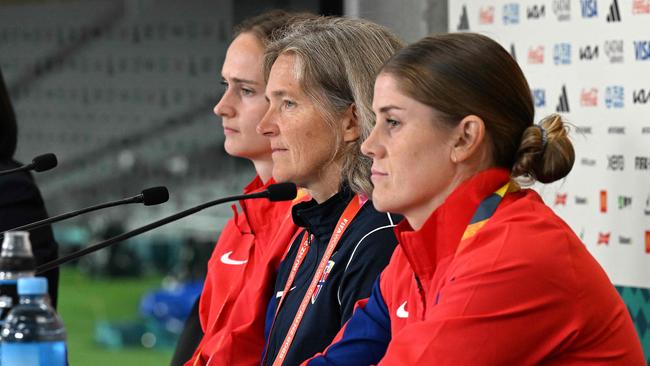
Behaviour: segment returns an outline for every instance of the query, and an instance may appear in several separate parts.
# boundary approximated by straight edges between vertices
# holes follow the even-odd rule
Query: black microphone
[[[211,201],[180,212],[149,224],[125,233],[121,234],[68,255],[46,263],[41,265],[36,268],[36,274],[40,274],[57,267],[64,263],[74,260],[80,257],[132,237],[149,231],[169,223],[180,219],[215,205],[245,199],[266,198],[272,201],[285,201],[294,199],[297,194],[297,189],[294,183],[279,183],[269,186],[265,191],[249,194],[239,195],[227,197]]]
[[[1,171],[0,172],[0,176],[17,172],[24,171],[33,170],[37,172],[47,171],[57,166],[58,162],[56,155],[52,153],[40,155],[32,159],[32,163],[17,168]]]
[[[25,225],[8,230],[7,231],[27,231],[52,223],[57,222],[86,213],[101,209],[125,204],[142,203],[146,206],[157,205],[168,201],[169,197],[169,193],[166,187],[161,186],[146,189],[141,192],[141,194],[131,197],[107,203],[97,205],[52,217]],[[0,234],[4,234],[6,231],[5,231]]]

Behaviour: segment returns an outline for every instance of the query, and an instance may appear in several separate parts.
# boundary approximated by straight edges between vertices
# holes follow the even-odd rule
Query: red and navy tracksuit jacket
[[[213,365],[250,365],[259,363],[259,355],[264,343],[263,332],[263,319],[271,292],[278,266],[288,249],[288,244],[299,229],[293,224],[291,216],[291,206],[302,198],[298,197],[295,201],[271,202],[265,199],[240,200],[241,213],[233,204],[233,218],[229,220],[222,231],[208,264],[208,271],[200,300],[199,315],[202,327],[205,334],[193,356],[185,365],[204,365],[208,364]],[[275,183],[272,179],[265,185],[257,175],[244,189],[245,194],[265,190],[270,184]],[[237,343],[238,334],[251,335],[245,338],[258,346],[258,352],[253,356],[246,357],[249,344],[243,346]],[[248,296],[246,300],[247,306],[234,305],[245,292]],[[259,323],[258,329],[253,325]]]
[[[602,269],[569,227],[546,206],[535,191],[525,190],[507,193],[482,227],[469,237],[465,232],[484,200],[509,180],[508,170],[490,169],[476,175],[460,185],[430,217],[420,230],[414,232],[405,220],[395,229],[399,245],[368,300],[360,302],[352,317],[325,352],[308,361],[303,365],[534,365],[645,365],[639,340],[625,305]]]
[[[297,365],[325,348],[352,314],[356,302],[369,296],[375,279],[388,263],[396,244],[393,228],[399,217],[376,211],[371,202],[366,202],[343,234],[335,251],[330,260],[331,264],[329,273],[316,290],[316,297],[309,304],[284,363],[286,365]],[[273,296],[268,307],[265,333],[267,340],[267,353],[266,364],[272,364],[292,322],[299,305],[305,294],[338,221],[351,199],[359,199],[347,188],[343,188],[340,192],[321,204],[311,201],[298,204],[292,208],[294,222],[305,231],[296,237],[286,257],[280,266]],[[309,249],[297,273],[293,287],[286,297],[269,334],[278,301],[284,288],[303,236],[308,233],[314,235]]]

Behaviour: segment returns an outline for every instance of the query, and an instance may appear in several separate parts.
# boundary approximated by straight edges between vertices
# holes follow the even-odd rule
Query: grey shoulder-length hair
[[[342,136],[336,136],[338,149],[332,159],[342,159],[342,180],[347,183],[354,192],[370,196],[373,188],[370,178],[371,159],[361,154],[360,145],[368,136],[374,124],[374,114],[371,107],[375,77],[382,66],[398,49],[403,47],[402,41],[386,28],[370,21],[359,19],[335,17],[322,17],[293,23],[267,47],[264,66],[265,76],[267,80],[274,61],[283,53],[296,56],[296,76],[302,89],[315,103],[320,112],[333,127],[339,118],[351,105],[355,105],[355,112],[360,130],[360,138],[349,144],[342,144]],[[336,132],[341,129],[333,128]]]

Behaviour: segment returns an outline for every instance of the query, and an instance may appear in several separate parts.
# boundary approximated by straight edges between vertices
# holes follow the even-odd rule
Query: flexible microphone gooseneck
[[[7,231],[27,231],[52,223],[57,222],[86,213],[106,208],[125,204],[142,203],[146,206],[157,205],[168,201],[169,197],[169,193],[166,187],[154,187],[143,190],[139,195],[111,202],[101,204],[89,207],[79,210],[55,216],[18,227],[8,230]],[[0,234],[4,234],[6,231],[5,231]]]
[[[23,171],[33,170],[37,172],[41,172],[49,170],[57,166],[58,162],[56,155],[52,153],[40,155],[32,159],[32,163],[25,165],[12,169],[0,171],[0,176],[4,175],[18,172]]]
[[[246,199],[266,198],[272,201],[285,201],[294,199],[297,193],[297,189],[294,183],[277,183],[269,186],[265,191],[249,194],[239,195],[222,198],[205,203],[167,217],[136,229],[116,236],[96,244],[90,246],[68,255],[46,263],[36,268],[36,274],[41,274],[62,264],[116,243],[146,232],[195,213],[209,207],[228,202]]]

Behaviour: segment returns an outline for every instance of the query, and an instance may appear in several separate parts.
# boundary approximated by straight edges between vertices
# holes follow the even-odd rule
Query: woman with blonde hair
[[[352,313],[356,302],[369,296],[373,282],[388,262],[395,245],[393,230],[395,218],[389,214],[377,212],[366,197],[371,194],[370,160],[361,154],[360,145],[372,128],[374,118],[371,108],[372,85],[376,73],[384,62],[401,46],[401,42],[386,28],[365,20],[340,18],[322,18],[293,24],[283,36],[269,46],[265,64],[267,79],[266,95],[270,102],[269,110],[258,126],[258,131],[270,139],[273,162],[273,176],[276,181],[290,181],[307,190],[314,200],[295,205],[292,210],[294,223],[303,229],[294,240],[286,257],[280,266],[273,296],[268,308],[265,334],[267,339],[262,365],[296,365],[327,345]]]
[[[642,365],[646,364],[628,310],[604,272],[566,223],[552,212],[534,190],[520,188],[519,181],[549,183],[567,176],[574,162],[574,151],[561,115],[551,115],[534,124],[534,109],[530,89],[521,70],[506,50],[489,38],[477,34],[463,33],[429,36],[397,52],[381,70],[375,84],[373,107],[377,116],[375,128],[363,145],[363,152],[372,159],[373,202],[378,210],[403,214],[405,218],[395,229],[399,245],[366,304],[358,308],[333,345],[305,365],[320,365]]]

